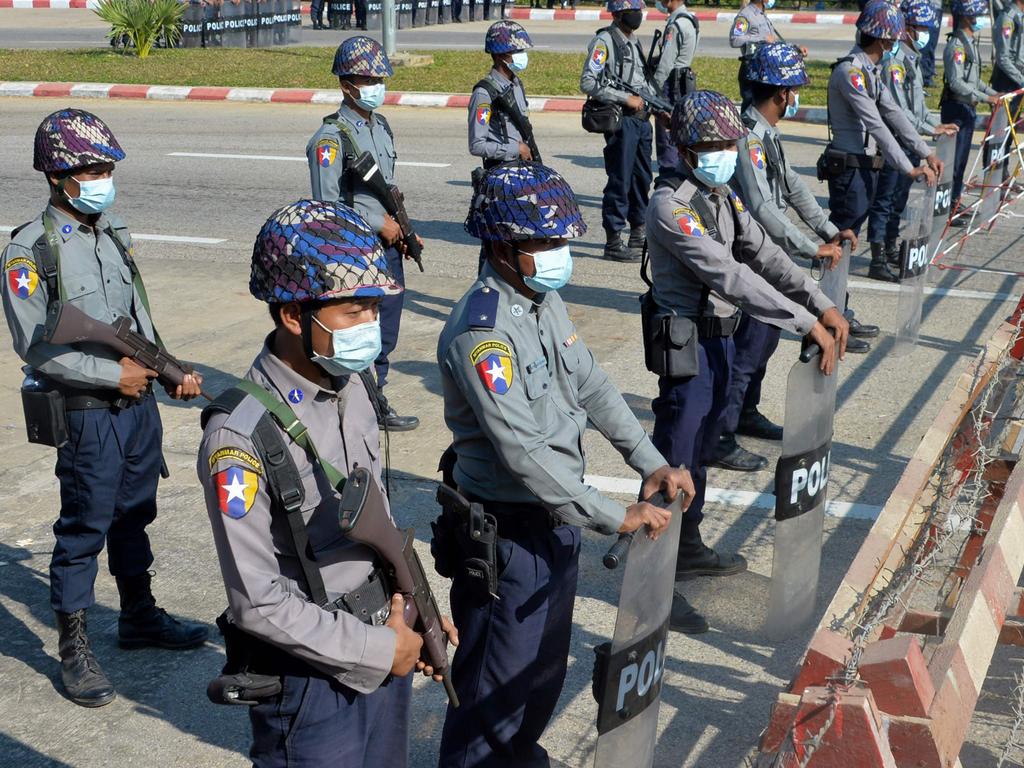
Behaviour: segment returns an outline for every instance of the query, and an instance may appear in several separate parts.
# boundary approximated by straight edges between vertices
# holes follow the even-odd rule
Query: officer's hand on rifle
[[[458,633],[457,629],[448,616],[441,616],[442,631],[451,645],[457,647],[459,644]],[[434,674],[433,667],[423,660],[418,660],[415,668],[425,676],[432,677],[435,682],[443,682],[444,678],[441,674]]]
[[[406,625],[404,614],[405,601],[401,594],[396,593],[391,599],[391,612],[385,625],[395,631],[396,637],[394,659],[390,670],[392,674],[398,677],[404,677],[416,666],[420,656],[423,644],[423,638]]]
[[[643,501],[627,506],[625,518],[617,533],[630,533],[645,525],[649,527],[648,536],[653,540],[657,539],[660,534],[668,525],[671,519],[672,512]]]
[[[859,241],[857,235],[850,229],[843,229],[831,241],[841,246],[844,241],[849,241],[852,249],[856,249]]]
[[[519,159],[526,161],[530,161],[533,159],[531,150],[527,144],[521,141],[519,143]]]
[[[680,508],[685,511],[695,495],[695,491],[690,473],[684,468],[676,468],[666,464],[654,472],[644,480],[640,494],[641,499],[649,499],[656,493],[660,491],[669,503],[673,502],[680,491],[685,495]]]
[[[634,94],[627,95],[625,105],[628,109],[635,112],[640,111],[644,108],[644,103],[642,98]]]
[[[910,178],[915,181],[922,179],[930,186],[934,185],[936,181],[936,177],[934,172],[928,165],[915,167],[909,174]]]
[[[158,373],[151,369],[141,366],[132,359],[127,357],[122,357],[120,361],[121,371],[118,387],[118,391],[124,396],[139,399],[149,386],[151,380],[157,377]]]
[[[934,152],[925,159],[928,165],[934,172],[937,179],[942,176],[944,165],[943,161],[938,158],[937,154]]]
[[[824,243],[818,247],[816,258],[820,260],[828,260],[827,268],[831,270],[835,269],[841,259],[842,254],[842,250],[840,246],[834,242]]]
[[[198,396],[202,393],[202,385],[203,377],[197,372],[192,372],[185,375],[181,384],[174,387],[168,384],[164,387],[168,395],[173,399],[177,400],[188,401]]]
[[[384,213],[384,222],[379,235],[382,242],[386,247],[393,247],[401,242],[402,232],[401,228],[398,224],[389,214]]]

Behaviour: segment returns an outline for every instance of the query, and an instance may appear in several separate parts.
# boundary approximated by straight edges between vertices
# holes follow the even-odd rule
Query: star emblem
[[[499,360],[493,360],[490,368],[485,372],[491,380],[492,384],[500,380],[501,381],[507,382],[503,366],[501,364]]]
[[[232,479],[230,484],[220,486],[229,494],[225,502],[226,503],[234,499],[239,499],[245,501],[245,489],[248,488],[248,483],[243,483],[237,476]]]
[[[30,285],[30,281],[27,273],[23,272],[16,278],[16,282],[19,289],[25,289],[27,290]]]

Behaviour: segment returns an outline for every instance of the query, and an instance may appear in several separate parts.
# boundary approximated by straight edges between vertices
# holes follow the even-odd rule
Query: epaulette
[[[495,327],[500,296],[498,292],[487,286],[483,286],[472,293],[467,304],[468,322],[470,328],[479,329],[491,329]]]

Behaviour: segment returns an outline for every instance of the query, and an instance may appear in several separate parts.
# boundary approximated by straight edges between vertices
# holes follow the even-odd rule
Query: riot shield
[[[438,22],[439,0],[426,0],[427,6],[425,21],[425,25],[436,25]]]
[[[366,19],[366,25],[368,30],[381,29],[382,0],[368,0],[367,4]]]
[[[775,509],[776,527],[770,599],[765,626],[766,636],[776,641],[791,637],[803,629],[814,615],[820,565],[824,519],[830,463],[831,440],[839,365],[829,377],[820,372],[821,349],[815,344],[804,351],[791,370],[788,378],[782,454],[776,465],[775,483],[776,504]]]
[[[847,287],[850,264],[851,247],[849,241],[842,241],[842,256],[838,265],[833,269],[824,268],[823,274],[819,282],[819,288],[835,305],[840,312],[844,312],[846,305]]]
[[[299,0],[290,0],[286,3],[287,11],[286,23],[287,25],[287,41],[292,44],[301,42],[302,36],[302,9]]]
[[[231,0],[226,0],[223,5],[221,11],[224,27],[222,38],[224,47],[243,48],[247,47],[247,13],[250,2],[241,2],[236,3]]]
[[[203,32],[203,47],[223,47],[224,43],[225,22],[222,13],[222,6],[209,4],[205,6],[205,12]]]
[[[500,0],[482,0],[482,17],[487,20],[493,20],[499,18],[500,8]]]
[[[203,46],[203,31],[205,10],[202,5],[197,2],[190,2],[185,8],[182,18],[182,29],[181,46],[185,48],[198,48]]]
[[[604,678],[599,684],[598,731],[594,768],[650,768],[653,764],[665,653],[675,576],[675,566],[682,519],[682,493],[668,508],[672,513],[670,525],[654,542],[641,531],[630,537],[615,628]],[[606,556],[606,565],[614,566]]]
[[[932,252],[930,244],[933,231],[933,213],[935,206],[936,187],[916,182],[911,188],[900,222],[900,288],[897,307],[896,332],[892,355],[903,356],[910,353],[918,340],[923,300],[923,289]]]
[[[944,163],[943,173],[936,186],[934,202],[932,234],[932,243],[934,247],[938,247],[948,221],[952,202],[951,195],[954,168],[956,135],[944,135],[937,138],[935,150],[937,158]]]
[[[1008,131],[1008,116],[1005,102],[1001,101],[993,107],[993,115],[983,151],[985,162],[985,169],[981,192],[981,201],[978,207],[975,220],[978,226],[990,226],[993,218],[999,209],[1002,199],[1002,191],[1001,186],[1004,178],[1003,147]]]
[[[288,15],[290,0],[274,0],[273,5],[273,26],[272,30],[273,38],[273,43],[275,46],[286,45],[288,42]]]
[[[445,24],[452,23],[452,5],[451,0],[440,0],[439,8],[438,23],[441,24]]]
[[[255,14],[257,22],[257,46],[263,48],[268,48],[273,46],[274,42],[274,18],[275,0],[256,0],[255,5]]]
[[[397,13],[397,29],[407,29],[412,27],[414,0],[395,0],[395,4]]]
[[[426,19],[428,3],[428,0],[413,0],[412,21],[412,27],[421,27],[426,25]]]

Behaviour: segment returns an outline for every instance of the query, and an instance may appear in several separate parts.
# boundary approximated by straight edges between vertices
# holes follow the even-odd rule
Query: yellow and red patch
[[[214,483],[217,493],[219,509],[226,516],[233,519],[239,519],[245,516],[251,509],[255,501],[259,486],[259,475],[255,472],[243,468],[239,466],[231,466],[213,476]]]
[[[475,117],[476,122],[480,125],[488,125],[491,117],[491,103],[486,103],[478,106]]]
[[[962,46],[958,44],[954,45],[953,52],[953,58],[956,64],[962,64],[965,60],[965,52]]]
[[[745,17],[739,16],[735,20],[733,28],[733,35],[743,35],[749,30],[749,22]]]
[[[906,72],[904,67],[899,64],[894,64],[891,69],[891,74],[894,85],[900,85],[906,80]]]
[[[9,289],[12,295],[22,299],[26,299],[32,296],[38,285],[38,275],[33,261],[23,257],[18,257],[9,261],[5,267],[7,272]]]
[[[339,143],[331,139],[323,139],[316,145],[316,157],[318,166],[325,168],[333,165],[337,158],[339,147]]]
[[[758,141],[752,139],[749,144],[748,150],[751,162],[756,169],[761,170],[765,169],[765,155],[763,145]]]
[[[696,237],[701,237],[705,234],[705,230],[699,217],[690,207],[681,207],[673,210],[672,216],[676,221],[681,232],[686,235]]]
[[[859,68],[851,67],[849,71],[849,80],[852,87],[857,91],[863,93],[866,91],[865,78],[863,71]]]
[[[608,49],[604,42],[598,42],[595,47],[591,55],[588,65],[589,69],[594,72],[599,72],[603,70],[608,57]]]
[[[489,340],[479,344],[470,352],[470,361],[474,366],[483,385],[491,392],[502,396],[511,389],[514,377],[511,348],[506,344],[496,340]]]

